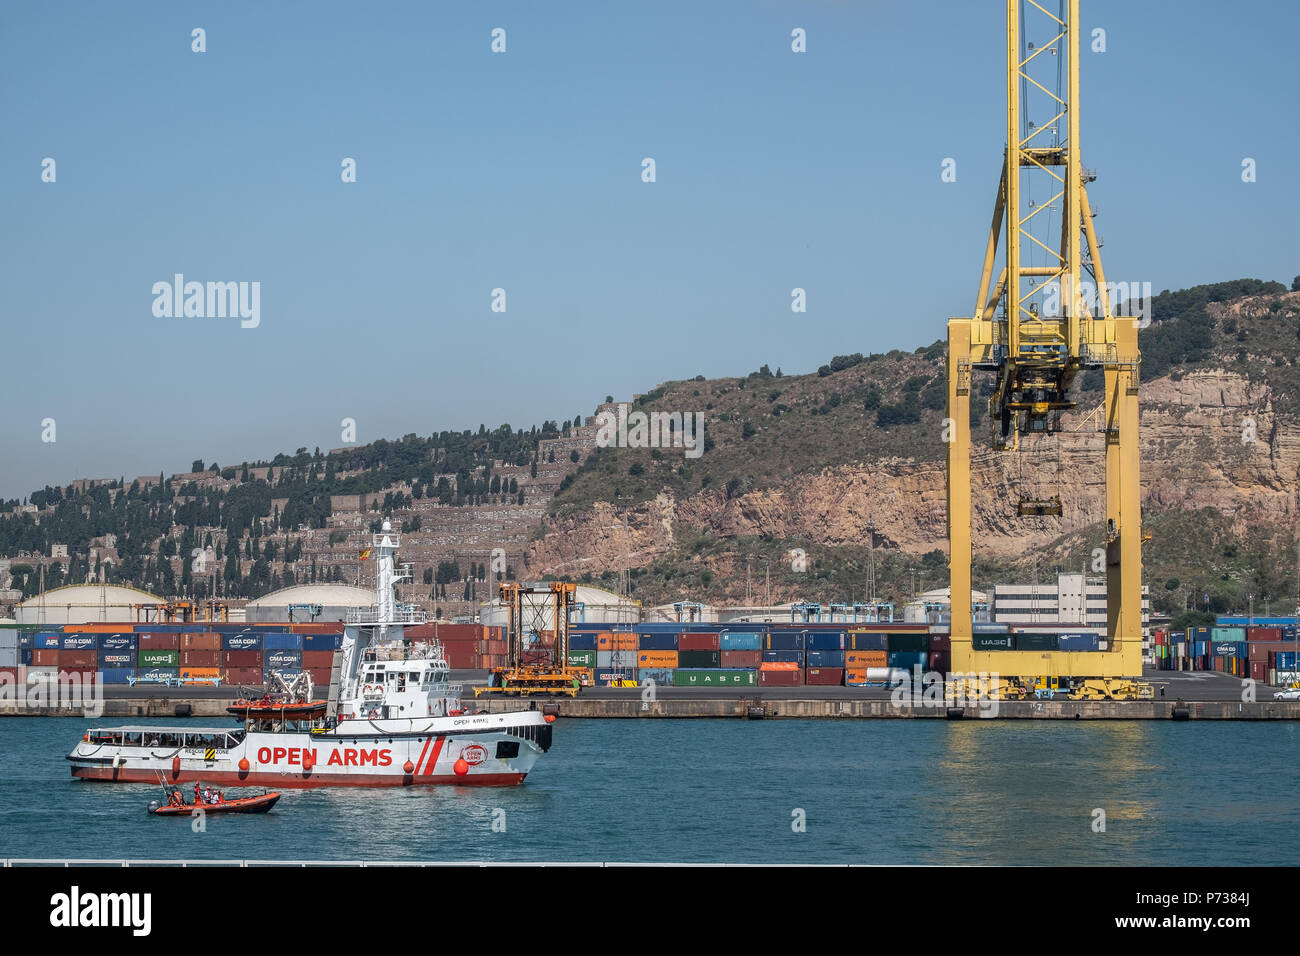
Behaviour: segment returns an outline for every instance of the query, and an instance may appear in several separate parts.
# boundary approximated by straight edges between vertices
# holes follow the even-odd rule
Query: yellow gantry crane
[[[947,488],[950,555],[952,668],[955,673],[995,673],[1031,686],[1040,678],[1071,677],[1087,696],[1133,697],[1143,691],[1129,679],[1141,676],[1141,532],[1138,436],[1138,350],[1136,319],[1112,315],[1085,183],[1095,178],[1081,163],[1079,98],[1079,0],[1060,0],[1057,14],[1034,0],[1006,0],[1006,149],[973,317],[948,320],[947,397]],[[1108,651],[1098,652],[983,651],[972,648],[971,567],[971,389],[974,372],[992,372],[997,380],[989,405],[994,450],[1028,452],[1039,443],[1020,443],[1020,435],[1056,431],[1061,411],[1072,409],[1071,384],[1085,368],[1104,371],[1104,406]],[[1019,515],[1060,514],[1060,498],[1022,499],[1016,506]],[[1029,119],[1029,100],[1051,117],[1036,123]],[[1001,268],[994,280],[1001,239]],[[1059,238],[1051,220],[1059,215]]]
[[[531,587],[509,582],[499,585],[499,595],[508,608],[507,645],[507,666],[493,671],[493,686],[476,688],[476,697],[486,693],[513,696],[550,695],[576,696],[580,685],[579,670],[568,666],[570,617],[576,602],[576,585],[566,582],[551,582],[545,587]],[[525,635],[532,634],[540,637],[548,632],[554,635],[554,659],[535,663],[526,659]]]

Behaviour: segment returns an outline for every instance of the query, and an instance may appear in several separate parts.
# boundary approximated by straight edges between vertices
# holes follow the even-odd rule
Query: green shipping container
[[[696,650],[678,651],[678,664],[679,668],[714,669],[719,668],[721,663],[719,651]]]
[[[180,652],[173,650],[140,650],[138,660],[139,666],[143,668],[148,667],[178,667],[180,662]]]
[[[979,651],[1011,650],[1014,646],[1013,637],[1009,634],[973,634],[972,639],[972,650]]]
[[[909,652],[928,652],[930,648],[928,632],[921,631],[908,633],[888,633],[886,651]]]
[[[1015,635],[1015,649],[1022,651],[1058,651],[1058,636],[1053,634],[1021,633]]]
[[[596,656],[597,652],[594,650],[582,650],[568,652],[568,666],[573,667],[593,668],[596,667]]]
[[[1216,627],[1212,627],[1212,640],[1215,642],[1227,642],[1240,643],[1246,641],[1245,628],[1239,627]]]
[[[756,686],[756,672],[750,669],[678,669],[673,672],[673,686]]]

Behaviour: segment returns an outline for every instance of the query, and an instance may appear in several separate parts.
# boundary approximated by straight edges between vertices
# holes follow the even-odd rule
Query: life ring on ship
[[[372,708],[368,713],[368,719],[374,720],[379,718],[378,711]]]

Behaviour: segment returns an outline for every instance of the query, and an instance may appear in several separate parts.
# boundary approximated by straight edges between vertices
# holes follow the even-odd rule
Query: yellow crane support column
[[[1106,431],[1107,595],[1107,620],[1112,650],[1122,661],[1121,675],[1141,674],[1142,632],[1141,609],[1141,523],[1137,341],[1136,321],[1131,318],[1116,318],[1117,361],[1105,370]]]
[[[950,319],[948,324],[947,407],[944,438],[947,443],[947,500],[950,565],[950,635],[954,667],[958,658],[970,654],[972,631],[971,578],[972,544],[971,540],[970,391],[971,382],[970,345],[972,321],[967,319]]]

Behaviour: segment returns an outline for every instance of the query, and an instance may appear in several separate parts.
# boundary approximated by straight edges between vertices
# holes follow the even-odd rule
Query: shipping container
[[[677,648],[679,652],[692,651],[718,651],[720,648],[719,633],[681,633],[677,640]]]
[[[637,682],[637,670],[633,667],[624,669],[607,669],[597,668],[594,673],[593,679],[596,686],[608,686],[617,682]]]
[[[237,633],[222,635],[222,647],[224,651],[244,652],[253,651],[261,652],[263,646],[261,633],[245,631]]]
[[[762,652],[756,649],[750,650],[739,650],[725,649],[720,652],[720,664],[723,669],[757,669],[762,662]]]
[[[1058,635],[1054,633],[1030,633],[1018,632],[1013,634],[1015,650],[1037,652],[1058,650]]]
[[[263,652],[280,651],[301,651],[303,647],[303,638],[301,634],[282,632],[268,632],[263,634]]]
[[[82,651],[89,650],[98,651],[100,644],[100,635],[91,633],[65,633],[61,638],[60,649],[67,651]]]
[[[57,649],[45,648],[34,648],[33,655],[32,665],[39,667],[57,667],[60,662],[59,657],[60,653]]]
[[[850,631],[848,637],[851,649],[861,651],[886,651],[887,634],[881,632],[858,632]]]
[[[150,650],[163,651],[180,651],[180,634],[173,632],[143,632],[138,634],[138,644],[140,651]]]
[[[221,664],[227,668],[254,668],[261,671],[263,662],[263,655],[261,650],[229,650],[221,652]]]
[[[127,667],[100,667],[100,683],[117,685],[130,683],[131,679],[135,677],[137,672],[134,666]]]
[[[673,672],[673,686],[707,687],[728,686],[756,686],[756,671],[745,669],[694,668],[679,668]],[[797,670],[789,673],[798,674]]]
[[[598,650],[596,654],[596,669],[603,669],[630,668],[635,669],[638,656],[640,652],[635,650]]]
[[[92,649],[75,651],[63,650],[58,651],[58,663],[61,668],[88,668],[93,669],[98,666],[98,652]]]
[[[57,649],[61,647],[62,634],[58,632],[47,631],[34,633],[33,646],[38,649]]]
[[[1251,642],[1261,641],[1268,642],[1281,642],[1283,632],[1280,627],[1246,627],[1246,641]]]
[[[809,651],[842,651],[848,648],[847,632],[841,631],[819,631],[813,630],[808,633],[805,644],[805,649]],[[813,666],[810,661],[809,667]]]
[[[284,670],[289,669],[302,670],[302,652],[298,650],[265,650],[263,654],[263,669],[264,673],[276,670]]]
[[[676,669],[662,668],[640,668],[637,672],[638,685],[646,686],[650,683],[661,686],[671,686],[673,682],[673,675]]]
[[[220,651],[222,646],[222,635],[210,632],[196,633],[181,633],[181,651]]]
[[[976,633],[972,635],[972,651],[981,651],[1011,650],[1014,646],[1014,637],[1009,633],[998,634],[993,632],[987,633]]]
[[[758,684],[769,686],[798,686],[803,684],[803,678],[801,670],[773,670],[763,669],[758,672]]]
[[[638,647],[640,651],[677,651],[677,634],[671,633],[650,632],[652,633],[640,633]]]
[[[889,651],[887,655],[887,667],[897,669],[909,671],[918,666],[924,670],[928,663],[929,651]]]
[[[175,667],[149,666],[142,666],[137,670],[137,675],[140,680],[148,682],[158,682],[167,678],[176,679],[179,675],[179,669]],[[162,653],[173,653],[179,655],[179,651]],[[142,651],[141,654],[150,653]]]
[[[180,667],[184,669],[191,668],[218,668],[221,663],[221,651],[205,649],[185,649],[180,652]]]
[[[1265,683],[1267,680],[1268,666],[1266,661],[1250,662],[1250,678],[1260,683]]]
[[[328,691],[331,683],[332,669],[328,668],[313,668],[307,670],[310,676],[317,696],[324,696]]]
[[[19,661],[19,649],[15,646],[0,648],[0,669],[17,668]]]
[[[779,662],[790,663],[802,667],[804,659],[804,652],[801,650],[765,650],[760,652],[762,661],[765,662]]]
[[[193,681],[197,682],[219,680],[221,676],[220,667],[208,667],[188,666],[181,664],[179,675],[182,680]],[[213,653],[205,651],[199,653]]]
[[[805,681],[806,685],[825,686],[843,686],[845,672],[843,668],[813,667],[809,666],[805,673]]]
[[[678,652],[678,667],[692,669],[712,669],[721,668],[720,651],[714,650],[683,650]]]
[[[934,652],[942,651],[945,652],[950,651],[951,647],[951,639],[949,633],[931,633],[929,636],[929,651]]]
[[[99,635],[99,649],[103,652],[135,652],[139,650],[138,638],[135,634],[117,633],[104,633]]]
[[[758,651],[762,649],[762,636],[755,632],[728,632],[720,633],[720,650],[725,651]]]
[[[18,646],[18,631],[6,628],[0,631],[0,650],[17,650]]]
[[[302,648],[304,652],[326,652],[331,653],[336,650],[341,649],[343,634],[319,633],[302,634]]]
[[[809,649],[806,653],[805,661],[806,667],[810,670],[814,668],[844,668],[846,660],[846,650],[821,650]]]
[[[592,668],[597,667],[597,652],[594,650],[575,650],[571,648],[567,658],[567,662],[569,667]]]
[[[593,651],[597,650],[597,635],[593,633],[571,633],[569,641],[569,646],[571,651],[584,651],[588,650]]]
[[[799,651],[804,650],[804,634],[800,632],[778,631],[768,631],[762,645],[764,650]]]
[[[1100,650],[1100,635],[1096,633],[1072,632],[1074,633],[1062,633],[1057,636],[1057,646],[1060,651],[1073,652],[1094,652]]]
[[[235,668],[223,668],[222,673],[222,679],[225,684],[237,685],[260,686],[263,682],[263,673],[261,667]]]
[[[597,649],[605,651],[623,650],[634,651],[639,650],[639,634],[633,633],[603,632],[597,635]]]
[[[846,667],[852,668],[887,667],[887,652],[883,650],[855,650],[846,652]]]
[[[159,650],[142,648],[138,653],[138,667],[143,668],[177,668],[180,663],[180,650]]]
[[[642,650],[637,653],[636,664],[638,669],[648,668],[653,669],[670,669],[678,667],[679,652],[673,651]]]
[[[1212,633],[1211,640],[1216,643],[1222,642],[1233,643],[1246,642],[1246,633],[1244,627],[1224,627],[1216,626],[1211,629]]]
[[[900,633],[890,632],[887,637],[886,649],[891,652],[922,653],[929,653],[930,635],[926,632],[908,632]]]
[[[323,669],[327,671],[331,670],[335,654],[333,650],[305,650],[301,653],[302,667],[307,670]]]

